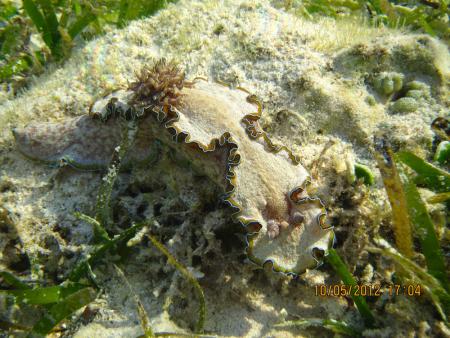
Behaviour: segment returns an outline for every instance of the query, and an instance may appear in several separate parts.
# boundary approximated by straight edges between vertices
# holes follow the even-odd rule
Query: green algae
[[[420,90],[414,89],[410,90],[408,90],[405,95],[407,97],[412,98],[416,100],[417,100],[421,99],[424,95],[424,92]]]
[[[330,264],[340,277],[346,286],[356,286],[357,284],[355,279],[347,267],[338,254],[335,249],[329,249],[328,253],[325,257],[326,262]],[[375,318],[365,300],[361,295],[356,295],[356,288],[353,288],[350,295],[357,307],[367,327],[373,327],[375,324]]]
[[[373,83],[375,90],[380,94],[388,96],[392,94],[401,90],[403,86],[404,75],[399,73],[393,72],[383,72],[374,77]]]
[[[446,192],[450,191],[450,174],[447,172],[425,161],[419,157],[412,153],[404,151],[399,153],[396,155],[398,159],[407,165],[417,173],[417,175],[414,180],[415,180],[416,184],[424,184],[432,190],[438,192]]]
[[[86,285],[78,283],[73,283],[69,282],[60,285],[47,287],[40,287],[33,289],[30,288],[13,290],[0,290],[0,294],[8,294],[14,296],[17,302],[23,302],[27,304],[34,305],[42,305],[47,304],[56,303],[62,300],[67,297],[71,294],[80,290],[86,287]]]
[[[51,307],[45,315],[35,324],[28,337],[44,337],[60,322],[79,309],[87,305],[96,299],[99,293],[94,289],[90,287],[87,287],[73,293]]]
[[[436,150],[434,157],[434,161],[436,161],[442,165],[447,164],[450,162],[450,142],[448,141],[443,141],[441,142],[440,142]]]
[[[392,248],[388,247],[383,249],[372,247],[368,247],[367,250],[372,253],[376,253],[385,257],[388,257],[398,264],[401,268],[402,272],[407,274],[414,282],[420,284],[425,289],[426,293],[431,299],[439,314],[443,320],[447,322],[447,313],[450,313],[450,295],[437,279],[413,261],[407,258]],[[383,239],[378,238],[375,242],[383,243]]]
[[[5,282],[11,286],[16,290],[21,290],[30,289],[31,287],[16,276],[13,274],[7,271],[0,271],[0,277],[3,278],[4,282]]]
[[[397,113],[401,113],[403,114],[415,112],[418,108],[418,104],[417,102],[414,98],[410,97],[404,97],[399,99],[393,103],[392,108],[393,112]]]
[[[370,168],[362,164],[357,163],[356,162],[354,166],[355,174],[356,178],[361,179],[364,183],[365,184],[369,186],[373,185],[375,182],[374,174],[373,173],[370,169]]]
[[[412,179],[408,176],[407,181],[403,183],[410,219],[415,229],[415,234],[419,239],[421,246],[421,250],[425,257],[427,266],[427,271],[438,280],[447,291],[450,292],[450,285],[447,276],[447,272],[441,248],[440,248],[434,225],[429,215],[425,205]]]

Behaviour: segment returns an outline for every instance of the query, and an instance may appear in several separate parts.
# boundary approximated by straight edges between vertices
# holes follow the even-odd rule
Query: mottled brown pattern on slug
[[[44,123],[32,124],[24,128],[18,128],[14,130],[14,134],[18,148],[23,154],[30,158],[48,162],[57,163],[64,159],[74,163],[80,168],[87,167],[106,167],[110,161],[114,150],[120,143],[122,132],[122,128],[119,120],[115,119],[110,119],[105,123],[86,115],[80,117],[69,119],[61,123]],[[128,156],[125,162],[137,161],[142,160],[150,155],[151,137],[147,137],[141,133],[134,149]]]

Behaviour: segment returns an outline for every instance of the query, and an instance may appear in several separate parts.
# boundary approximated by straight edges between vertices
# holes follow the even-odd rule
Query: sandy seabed
[[[245,88],[259,98],[263,105],[262,124],[273,140],[292,149],[317,182],[317,192],[328,206],[330,222],[335,226],[336,247],[360,281],[367,284],[392,283],[394,265],[389,260],[367,252],[364,248],[379,234],[394,246],[389,207],[380,176],[371,152],[374,135],[383,135],[398,149],[411,151],[424,158],[430,157],[434,135],[429,125],[438,116],[448,116],[449,102],[450,57],[446,46],[432,37],[383,28],[371,28],[362,21],[321,19],[316,22],[306,21],[265,1],[180,1],[150,18],[133,22],[123,30],[115,30],[80,47],[64,65],[50,69],[34,80],[30,89],[14,98],[3,92],[0,107],[0,224],[6,229],[0,233],[0,267],[18,275],[57,284],[62,281],[78,259],[91,250],[92,226],[73,217],[74,210],[93,215],[102,172],[79,172],[71,168],[54,168],[28,160],[15,150],[11,127],[25,125],[31,121],[59,121],[86,113],[93,101],[112,89],[126,85],[143,66],[163,57],[179,62],[189,79],[199,76]],[[138,167],[120,174],[113,195],[115,227],[109,230],[116,234],[134,221],[159,216],[159,226],[154,231],[174,255],[194,273],[204,290],[207,303],[206,332],[213,335],[256,337],[310,337],[332,335],[323,328],[274,328],[273,324],[298,318],[329,318],[345,321],[362,330],[366,337],[444,336],[450,334],[427,297],[371,297],[369,303],[382,329],[365,329],[358,311],[347,299],[315,296],[316,286],[341,282],[331,268],[325,264],[294,279],[267,271],[249,263],[245,256],[245,241],[242,227],[231,220],[232,211],[220,200],[221,192],[188,163],[184,163],[168,150],[162,150],[160,160],[151,167]],[[101,264],[93,271],[103,292],[90,306],[93,315],[88,318],[78,317],[67,323],[64,335],[78,337],[136,337],[142,334],[134,292],[148,313],[154,332],[176,332],[193,330],[197,317],[198,300],[192,287],[168,264],[163,256],[144,240],[133,246],[125,259],[108,257],[109,264]],[[353,163],[365,164],[374,172],[376,183],[371,188],[352,180]],[[34,319],[34,313],[22,313],[2,302],[1,307],[10,319]],[[445,212],[440,204],[429,209],[433,219],[442,219]],[[392,91],[379,83],[401,78],[400,88]],[[122,270],[129,284],[114,266],[113,262]]]

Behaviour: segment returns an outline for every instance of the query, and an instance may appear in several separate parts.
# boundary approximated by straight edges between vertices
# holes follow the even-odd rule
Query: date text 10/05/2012
[[[325,297],[341,297],[354,295],[355,296],[381,296],[386,293],[391,297],[400,295],[411,296],[421,296],[423,293],[423,287],[419,284],[406,284],[408,285],[393,284],[382,286],[379,284],[358,284],[354,285],[338,284],[320,284],[315,286],[315,295]]]

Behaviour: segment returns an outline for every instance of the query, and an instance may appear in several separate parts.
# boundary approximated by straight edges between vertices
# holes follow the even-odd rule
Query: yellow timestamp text
[[[389,297],[402,295],[409,296],[421,296],[423,293],[423,287],[419,284],[407,284],[403,285],[397,284],[393,284],[381,286],[380,284],[358,284],[354,285],[338,284],[320,284],[315,286],[315,296],[330,297],[359,296],[373,296],[377,297],[387,293]]]

